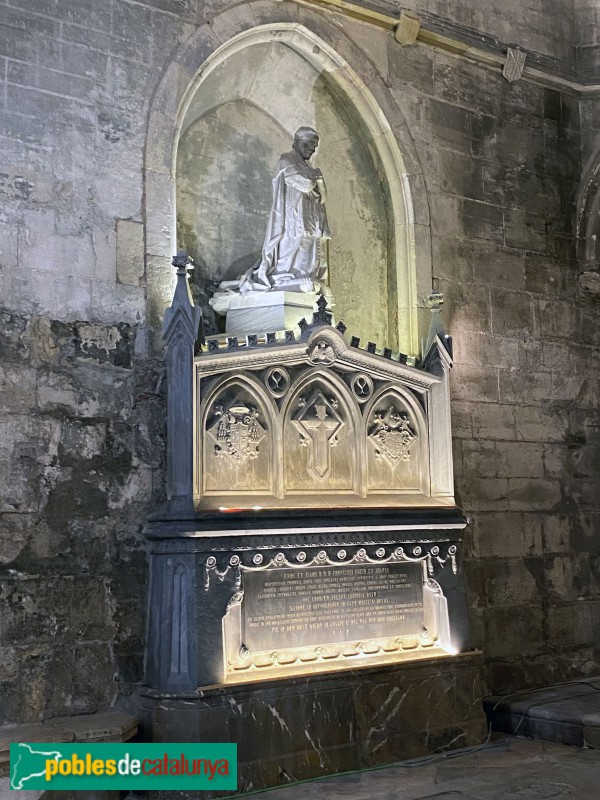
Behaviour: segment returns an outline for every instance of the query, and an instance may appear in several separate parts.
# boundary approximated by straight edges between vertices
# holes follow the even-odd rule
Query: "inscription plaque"
[[[389,638],[421,633],[424,622],[423,584],[423,566],[418,562],[380,565],[356,565],[292,569],[288,568],[245,572],[243,577],[244,591],[242,622],[242,638],[248,649],[255,652],[276,648],[294,648],[326,643],[357,642],[363,640]]]

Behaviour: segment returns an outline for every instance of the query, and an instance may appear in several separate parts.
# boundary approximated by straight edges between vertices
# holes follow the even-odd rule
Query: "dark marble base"
[[[141,724],[146,739],[157,742],[234,742],[238,744],[238,791],[245,792],[335,773],[387,764],[449,749],[455,749],[483,742],[487,732],[482,705],[479,674],[481,655],[476,652],[398,664],[253,683],[211,687],[193,692],[168,692],[150,689],[143,690]],[[163,800],[191,798],[199,795],[183,792],[150,792],[151,796]],[[213,797],[209,792],[202,792],[203,799]]]

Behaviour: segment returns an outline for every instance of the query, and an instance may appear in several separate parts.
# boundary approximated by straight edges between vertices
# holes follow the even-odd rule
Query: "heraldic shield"
[[[208,406],[204,422],[203,473],[203,492],[217,492],[225,497],[230,494],[241,491],[257,491],[271,493],[273,489],[272,426],[261,399],[241,383],[234,382],[218,392]]]

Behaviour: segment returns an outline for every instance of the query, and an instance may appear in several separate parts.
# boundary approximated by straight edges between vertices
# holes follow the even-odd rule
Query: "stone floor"
[[[550,800],[556,798],[569,798],[573,800],[596,800],[600,795],[600,750],[578,748],[560,744],[510,737],[504,738],[496,737],[486,748],[457,757],[426,761],[417,766],[387,767],[373,771],[330,778],[253,794],[252,798],[268,800],[381,800],[514,800]]]
[[[328,778],[263,792],[235,796],[241,798],[261,798],[265,800],[427,800],[552,800],[557,797],[573,800],[596,800],[600,795],[600,749],[586,749],[559,744],[513,737],[497,738],[487,748],[466,754],[426,761],[414,766],[388,767],[368,772]],[[0,800],[51,800],[52,793],[8,791],[8,779],[0,782]],[[100,800],[97,793],[77,792],[77,800]],[[142,800],[144,794],[131,793],[126,800]],[[116,800],[118,793],[106,793],[102,798],[110,796]]]

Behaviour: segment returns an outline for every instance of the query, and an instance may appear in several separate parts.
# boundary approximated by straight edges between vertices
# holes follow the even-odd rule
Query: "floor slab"
[[[484,699],[484,706],[488,719],[494,730],[583,747],[585,746],[596,747],[600,744],[600,676],[584,680],[556,685],[544,689],[527,691],[504,696],[493,696]]]
[[[253,797],[271,800],[383,800],[550,800],[556,798],[569,798],[573,800],[597,797],[600,771],[600,751],[517,737],[509,737],[488,743],[487,747],[452,757],[440,757],[412,766],[393,766],[357,774],[337,776],[254,794]]]

